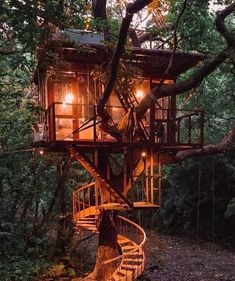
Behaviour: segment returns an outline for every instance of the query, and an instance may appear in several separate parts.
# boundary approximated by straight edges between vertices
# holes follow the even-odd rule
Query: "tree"
[[[225,19],[235,11],[235,3],[232,3],[223,10],[217,13],[215,22],[218,31],[224,39],[226,44],[223,49],[218,51],[218,53],[208,60],[194,73],[186,79],[171,85],[163,85],[163,82],[167,74],[171,67],[172,61],[177,45],[177,30],[180,19],[187,7],[187,1],[184,1],[182,10],[180,12],[175,24],[174,33],[174,47],[172,51],[172,55],[168,67],[163,75],[160,83],[157,87],[153,88],[149,94],[145,96],[137,108],[137,122],[140,121],[153,102],[156,102],[159,98],[178,95],[197,87],[208,76],[227,60],[231,58],[235,47],[235,39],[232,32],[227,27],[225,24]],[[105,110],[105,106],[110,96],[117,78],[118,64],[125,47],[125,43],[128,35],[128,30],[133,17],[133,14],[141,10],[153,1],[138,0],[133,3],[126,6],[126,15],[123,19],[120,29],[117,45],[111,61],[110,72],[103,94],[98,104],[98,113],[105,125],[103,128],[110,134],[114,136],[117,140],[122,138],[122,133],[115,128],[109,125],[107,125],[110,119],[109,113]],[[220,144],[216,145],[209,145],[199,150],[180,152],[176,155],[176,159],[183,159],[190,156],[200,154],[218,153],[222,151],[234,142],[234,129],[232,129],[228,136],[224,138]],[[95,271],[86,280],[102,280],[103,277],[99,275],[100,271],[96,269],[104,258],[111,258],[113,254],[110,250],[107,255],[107,247],[103,251],[104,243],[101,238],[98,250],[98,257]],[[105,234],[101,232],[100,237],[105,237]],[[135,161],[136,165],[140,165],[138,161]],[[115,181],[115,177],[110,179]],[[107,220],[105,220],[105,224],[108,224]],[[116,245],[114,241],[112,245]],[[137,159],[139,156],[137,152]],[[98,6],[98,1],[96,3]]]
[[[34,63],[35,48],[43,43],[48,38],[55,28],[73,27],[77,27],[81,28],[85,27],[86,19],[84,14],[89,8],[86,1],[29,1],[11,0],[5,1],[1,8],[0,27],[2,32],[0,37],[1,42],[0,55],[3,62],[1,66],[1,70],[2,84],[9,85],[29,84],[30,77],[24,76],[22,82],[22,72],[31,74]],[[234,37],[232,32],[225,24],[225,19],[234,12],[235,8],[234,1],[229,6],[222,11],[218,13],[216,21],[217,29],[224,39],[223,41],[224,49],[221,50],[216,43],[215,50],[217,54],[214,54],[194,73],[173,85],[163,85],[162,83],[151,92],[140,104],[138,108],[138,120],[140,120],[152,102],[155,102],[158,98],[173,95],[178,95],[192,89],[197,87],[203,80],[225,62],[234,65]],[[156,25],[156,20],[151,23],[151,33],[153,33],[157,40],[163,40],[167,41],[172,49],[172,57],[173,59],[175,47],[180,46],[185,49],[195,49],[199,46],[201,50],[205,47],[202,44],[203,40],[196,40],[197,34],[189,34],[189,29],[181,22],[183,15],[187,20],[190,15],[189,11],[196,5],[199,10],[199,6],[206,11],[209,1],[191,1],[191,3],[179,1],[165,1],[167,5],[173,7],[169,17],[174,22],[160,27]],[[121,25],[116,49],[112,58],[110,75],[106,84],[105,90],[98,106],[98,112],[104,123],[107,124],[109,120],[109,115],[104,109],[116,81],[119,61],[122,54],[125,48],[125,44],[128,37],[128,31],[133,18],[134,14],[143,9],[147,5],[157,3],[160,1],[137,0],[126,7],[126,15],[123,20]],[[102,258],[102,250],[100,255],[101,260],[108,257],[112,257],[115,253],[115,234],[112,238],[109,245],[107,245],[108,238],[108,234],[101,230],[103,225],[112,223],[108,213],[104,213],[101,224],[100,245],[106,247],[111,245],[111,250],[104,253]],[[93,13],[96,20],[93,27],[103,28],[98,23],[106,20],[107,15],[106,10],[106,0],[94,0],[92,3]],[[2,127],[1,146],[7,150],[21,147],[17,137],[13,140],[4,136],[4,130]],[[217,152],[222,150],[229,145],[234,139],[234,130],[219,146],[208,147],[210,152],[214,151]],[[122,132],[110,126],[103,127],[117,139],[122,138]],[[96,280],[101,273],[98,260],[96,268],[92,275],[88,278]],[[149,38],[149,30],[142,37],[134,36],[138,45]],[[28,207],[28,203],[31,199],[32,194],[27,194],[23,200],[26,210]],[[189,46],[185,44],[190,35],[194,37],[193,44]],[[16,124],[17,130],[22,125],[18,125],[19,120],[10,118],[9,122]],[[200,28],[205,27],[209,23],[202,22],[200,18],[197,23]],[[63,174],[61,177],[62,184],[57,186],[61,191],[62,195],[64,191],[63,187],[64,181]],[[123,178],[118,176],[113,175],[111,180],[117,183],[118,178]],[[187,151],[192,154],[202,154],[202,151]],[[173,36],[168,40],[168,36],[173,29]],[[50,172],[45,168],[47,172],[47,179],[50,179]],[[29,126],[32,120],[27,123],[27,132],[29,132]],[[46,203],[50,211],[50,206],[53,202]],[[55,196],[59,193],[52,188]],[[183,159],[182,154],[178,154],[178,158]],[[49,186],[56,186],[55,181]],[[55,169],[55,164],[52,169],[54,175]],[[105,26],[103,29],[107,32],[109,31]],[[25,148],[27,141],[21,146]],[[176,38],[179,32],[181,38]],[[15,198],[17,204],[20,198]],[[194,26],[190,32],[194,32]],[[13,187],[18,186],[15,182]],[[169,62],[168,70],[171,67]],[[28,112],[25,113],[28,119]],[[102,162],[99,167],[102,169]],[[42,184],[45,185],[45,178]],[[234,26],[233,21],[230,26]],[[9,77],[14,79],[9,81]],[[17,112],[16,117],[21,112]],[[135,165],[139,165],[138,160]],[[101,275],[101,280],[105,275]],[[3,119],[9,116],[3,116]],[[137,150],[137,159],[139,154]]]

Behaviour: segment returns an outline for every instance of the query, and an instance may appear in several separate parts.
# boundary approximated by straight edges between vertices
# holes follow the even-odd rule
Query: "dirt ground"
[[[142,275],[137,280],[150,281],[227,281],[235,281],[235,253],[225,249],[221,246],[213,243],[203,241],[199,241],[198,246],[196,242],[188,239],[169,236],[157,235],[151,232],[147,233],[146,256],[146,269]]]

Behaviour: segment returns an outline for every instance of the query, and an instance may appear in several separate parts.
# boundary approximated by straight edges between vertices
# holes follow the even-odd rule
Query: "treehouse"
[[[203,137],[203,112],[196,110],[177,110],[175,97],[168,97],[159,99],[150,108],[139,123],[134,125],[132,131],[138,131],[139,137],[133,139],[133,133],[119,141],[101,127],[100,118],[97,114],[97,104],[104,90],[104,86],[101,75],[97,70],[109,63],[111,59],[111,51],[102,43],[104,39],[102,34],[83,32],[75,30],[69,30],[62,32],[58,32],[45,48],[38,52],[39,66],[35,74],[35,79],[38,89],[38,97],[39,103],[45,111],[40,118],[41,122],[35,128],[34,140],[35,144],[42,143],[53,146],[55,150],[63,149],[64,145],[70,143],[76,143],[85,147],[109,146],[111,142],[114,147],[122,147],[134,143],[138,146],[146,146],[146,144],[163,149],[183,147],[197,147],[202,145]],[[145,49],[138,47],[132,47],[122,56],[121,63],[126,67],[132,68],[132,77],[127,77],[131,87],[128,90],[119,86],[115,88],[105,108],[111,116],[113,126],[118,126],[128,112],[134,115],[137,106],[145,95],[149,95],[152,88],[158,85],[170,59],[171,52],[167,50]],[[197,64],[203,57],[198,54],[175,53],[173,65],[163,84],[172,84],[180,74]]]
[[[119,244],[119,255],[97,261],[96,267],[105,273],[102,280],[116,281],[133,280],[143,271],[145,258],[144,245],[146,238],[144,230],[137,224],[122,216],[116,216],[116,212],[144,208],[155,208],[161,206],[161,192],[162,164],[169,164],[174,162],[174,155],[178,150],[201,147],[203,143],[203,112],[199,110],[186,110],[178,109],[175,95],[154,100],[140,118],[137,114],[142,101],[147,95],[151,95],[151,89],[155,88],[160,84],[171,57],[171,51],[160,49],[146,49],[139,47],[130,47],[121,57],[118,81],[103,109],[108,119],[103,118],[99,112],[99,103],[102,98],[105,87],[104,78],[109,75],[109,64],[112,59],[112,50],[103,43],[104,39],[102,34],[72,30],[66,30],[62,32],[57,32],[44,48],[38,50],[38,67],[35,73],[34,80],[37,89],[33,97],[43,109],[38,119],[38,124],[33,125],[34,135],[33,146],[42,148],[54,152],[65,152],[78,161],[92,177],[94,181],[82,186],[75,187],[73,194],[73,218],[78,228],[94,232],[100,234],[100,243],[105,239],[104,243],[107,247],[107,241],[113,241],[113,245]],[[203,60],[203,56],[195,53],[188,54],[176,52],[173,58],[173,64],[163,81],[163,85],[173,84],[179,75]],[[113,233],[117,233],[116,241],[111,239]],[[110,216],[114,216],[110,222]]]

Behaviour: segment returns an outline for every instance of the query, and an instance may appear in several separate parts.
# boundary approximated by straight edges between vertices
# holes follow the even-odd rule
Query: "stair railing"
[[[128,239],[133,247],[133,248],[124,252],[120,255],[111,259],[104,261],[103,264],[107,267],[109,263],[111,267],[115,262],[116,266],[116,269],[112,276],[117,275],[117,273],[125,271],[126,277],[120,275],[118,279],[116,276],[115,280],[134,280],[137,276],[141,274],[144,269],[144,264],[145,258],[144,251],[144,247],[146,240],[146,234],[140,226],[134,222],[122,216],[118,216],[118,225],[117,229],[118,235]]]
[[[100,188],[96,186],[95,182],[93,182],[78,188],[74,190],[73,195],[73,216],[75,220],[79,220],[80,218],[94,214],[94,210],[91,209],[91,207],[95,208],[99,206],[101,203],[101,190]]]

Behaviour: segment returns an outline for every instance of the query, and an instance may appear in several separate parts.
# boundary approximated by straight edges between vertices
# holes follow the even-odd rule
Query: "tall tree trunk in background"
[[[94,18],[97,19],[105,20],[107,19],[106,8],[106,0],[92,0],[92,10]]]

